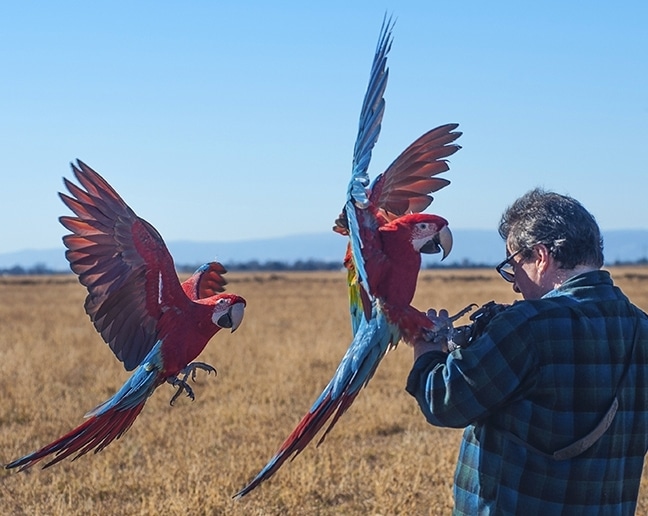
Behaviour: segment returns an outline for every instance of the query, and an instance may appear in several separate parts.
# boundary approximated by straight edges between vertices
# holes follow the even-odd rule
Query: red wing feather
[[[82,188],[65,179],[65,184],[71,195],[59,194],[64,203],[73,211],[76,217],[64,216],[58,220],[72,233],[63,238],[71,268],[88,291],[84,307],[95,327],[127,370],[135,369],[157,341],[157,324],[164,306],[173,306],[182,294],[171,256],[161,237],[152,225],[137,216],[110,185],[97,173],[79,160],[72,168]]]
[[[434,177],[438,174],[446,172],[449,168],[445,159],[455,153],[461,147],[453,143],[462,133],[455,131],[457,124],[447,124],[431,130],[419,138],[401,153],[382,175],[377,178],[372,188],[371,198],[373,205],[387,213],[389,218],[413,212],[420,212],[427,208],[434,198],[429,194],[447,186],[450,182],[446,179]]]
[[[221,263],[217,262],[211,262],[202,266],[189,278],[182,283],[182,288],[189,299],[196,300],[206,298],[225,291],[225,286],[228,282],[223,276],[227,271]]]

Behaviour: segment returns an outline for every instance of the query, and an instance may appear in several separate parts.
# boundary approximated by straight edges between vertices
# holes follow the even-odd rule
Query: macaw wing
[[[391,20],[384,19],[381,30],[371,69],[369,82],[364,97],[359,120],[359,127],[354,147],[352,173],[348,188],[348,199],[352,199],[355,203],[364,208],[369,204],[365,189],[369,186],[369,178],[367,172],[373,148],[379,136],[385,105],[383,96],[386,88],[388,77],[388,69],[386,65],[387,54],[391,47],[392,38],[391,33],[393,26]]]
[[[296,457],[313,439],[320,430],[328,423],[327,427],[317,444],[321,444],[338,420],[351,405],[361,390],[373,376],[380,362],[389,349],[396,345],[401,336],[397,326],[388,322],[385,314],[379,310],[368,320],[362,318],[352,342],[328,384],[309,410],[270,460],[251,482],[235,495],[238,499],[247,494],[273,475],[287,459]]]
[[[85,303],[85,309],[96,329],[128,371],[137,367],[157,341],[158,323],[164,308],[173,306],[184,296],[174,268],[173,260],[162,238],[152,225],[137,216],[110,185],[97,172],[78,160],[76,165],[72,164],[73,171],[81,187],[64,178],[65,185],[71,195],[59,194],[64,203],[75,213],[76,217],[66,216],[60,217],[61,224],[72,232],[63,238],[70,267],[88,291]]]
[[[354,335],[361,318],[369,320],[375,303],[375,298],[371,290],[371,285],[379,281],[380,268],[375,267],[382,255],[378,221],[374,214],[373,210],[358,208],[349,201],[345,210],[353,215],[348,216],[349,224],[349,234],[348,255],[350,259],[346,261],[350,308],[350,313]]]
[[[227,272],[224,266],[218,262],[210,262],[203,265],[196,270],[193,275],[182,283],[182,288],[188,298],[194,301],[200,299],[206,298],[225,291],[225,286],[227,282],[223,275]]]
[[[373,205],[380,209],[388,220],[409,213],[420,213],[429,206],[433,199],[430,193],[437,191],[451,183],[446,179],[434,176],[449,170],[446,158],[450,156],[460,149],[460,146],[452,143],[463,133],[455,131],[459,124],[447,124],[431,130],[420,137],[402,152],[387,169],[384,173],[377,177],[371,188],[370,200]]]
[[[347,192],[347,199],[343,212],[343,217],[346,223],[346,230],[339,231],[348,234],[350,254],[349,285],[352,324],[353,330],[357,329],[359,314],[364,313],[366,320],[371,316],[373,297],[370,286],[369,277],[365,266],[366,262],[364,253],[370,254],[381,248],[375,211],[371,210],[367,190],[370,182],[367,171],[373,148],[379,136],[385,105],[383,96],[387,84],[388,70],[386,64],[387,54],[391,47],[393,22],[384,18],[371,69],[369,83],[364,97],[360,115],[358,132],[354,148],[352,173]],[[359,302],[361,306],[353,305]]]

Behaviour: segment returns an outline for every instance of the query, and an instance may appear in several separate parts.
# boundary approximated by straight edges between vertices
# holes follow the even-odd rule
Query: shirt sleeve
[[[520,317],[517,310],[508,310],[493,319],[486,328],[486,332],[467,348],[456,350],[449,354],[438,352],[428,352],[417,359],[408,377],[406,389],[417,401],[428,422],[437,426],[461,428],[489,415],[492,411],[523,395],[525,389],[533,383],[533,376],[537,371],[537,356],[534,352],[532,329],[528,321]]]

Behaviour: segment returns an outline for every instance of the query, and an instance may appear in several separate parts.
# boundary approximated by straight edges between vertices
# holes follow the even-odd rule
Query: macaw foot
[[[456,330],[453,323],[465,315],[478,305],[473,302],[450,317],[446,309],[440,309],[438,312],[434,309],[429,309],[426,314],[428,318],[433,324],[434,328],[429,330],[424,329],[422,333],[426,341],[434,342],[451,341],[456,335]]]
[[[180,373],[184,374],[183,380],[186,380],[191,373],[191,378],[195,383],[196,375],[196,371],[199,369],[205,371],[209,374],[213,372],[217,376],[217,370],[212,366],[206,363],[200,362],[192,362],[185,367]]]
[[[471,304],[453,316],[449,316],[445,310],[440,310],[438,315],[434,309],[428,311],[428,316],[439,329],[428,333],[429,340],[445,339],[449,352],[459,348],[466,348],[484,332],[486,326],[491,319],[500,312],[510,305],[497,304],[493,300],[480,307],[469,316],[471,324],[454,327],[453,323],[458,319],[470,311],[477,304]]]
[[[167,378],[167,382],[177,388],[176,392],[175,392],[170,401],[170,405],[173,406],[176,400],[184,390],[186,394],[192,401],[195,399],[195,396],[192,389],[185,380],[186,380],[186,375],[182,380],[176,376]]]
[[[172,407],[177,398],[185,391],[187,396],[193,401],[195,400],[195,396],[193,390],[187,382],[188,379],[191,375],[191,380],[195,382],[196,378],[196,371],[199,369],[206,371],[208,374],[212,372],[217,373],[216,369],[211,365],[201,362],[194,362],[189,364],[179,372],[183,375],[182,379],[177,376],[167,378],[167,382],[178,388],[169,402]]]

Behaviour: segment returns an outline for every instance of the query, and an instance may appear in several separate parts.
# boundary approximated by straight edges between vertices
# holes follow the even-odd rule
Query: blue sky
[[[67,211],[56,195],[73,159],[80,158],[102,174],[141,217],[154,224],[166,240],[226,241],[328,231],[344,202],[359,112],[384,11],[396,17],[382,133],[374,152],[369,174],[376,176],[413,140],[432,127],[451,122],[460,123],[462,149],[451,159],[450,186],[439,192],[429,211],[445,216],[454,228],[495,228],[502,210],[524,191],[539,185],[578,197],[595,215],[603,229],[648,228],[648,2],[406,1],[382,4],[371,1],[286,2],[146,1],[135,2],[27,1],[0,4],[0,177],[2,186],[0,252],[58,247],[64,231],[56,219]]]

